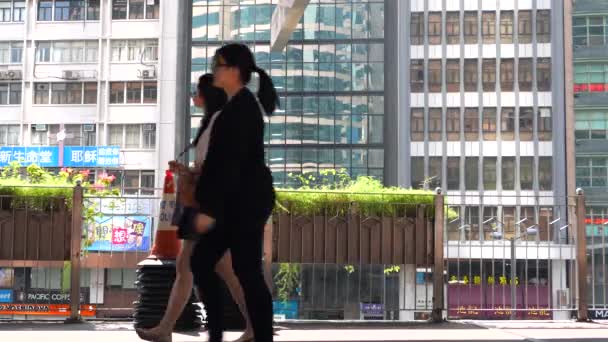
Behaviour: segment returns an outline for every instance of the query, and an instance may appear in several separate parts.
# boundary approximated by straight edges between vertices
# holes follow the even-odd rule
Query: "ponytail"
[[[253,71],[257,73],[259,77],[259,81],[258,98],[267,115],[270,116],[275,110],[279,105],[279,99],[271,77],[262,69],[254,65]]]

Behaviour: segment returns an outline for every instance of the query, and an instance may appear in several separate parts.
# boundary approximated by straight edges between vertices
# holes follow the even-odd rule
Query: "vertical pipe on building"
[[[175,147],[175,154],[176,156],[188,146],[190,142],[189,128],[190,124],[188,119],[189,115],[189,107],[190,101],[189,97],[190,89],[192,27],[192,3],[188,1],[182,0],[177,2],[178,7],[177,11],[178,15],[177,40],[177,56],[176,60],[177,64],[176,73],[176,103],[175,134],[176,138]],[[184,158],[187,163],[188,160],[188,154],[184,154]]]

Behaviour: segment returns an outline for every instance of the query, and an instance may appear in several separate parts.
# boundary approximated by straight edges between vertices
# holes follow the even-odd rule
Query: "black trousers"
[[[264,227],[270,214],[269,210],[260,215],[259,211],[252,213],[235,212],[233,217],[217,222],[215,228],[210,232],[201,237],[194,250],[191,259],[192,270],[195,285],[199,288],[200,295],[207,312],[207,323],[210,342],[221,342],[223,337],[223,302],[220,289],[220,279],[215,272],[215,265],[229,248],[231,252],[233,268],[242,286],[249,315],[252,325],[256,342],[268,342],[273,341],[272,312],[272,297],[265,281],[262,263],[263,235]]]

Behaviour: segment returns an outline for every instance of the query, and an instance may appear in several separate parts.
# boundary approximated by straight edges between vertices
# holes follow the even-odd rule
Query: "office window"
[[[22,82],[11,82],[7,83],[3,82],[0,82],[0,105],[17,105],[21,104],[22,92]]]
[[[22,63],[23,49],[23,42],[0,42],[0,64],[18,64]]]
[[[53,1],[54,0],[39,0],[38,3],[38,11],[37,9],[38,17],[38,21],[52,21]]]
[[[537,81],[538,91],[551,91],[551,60],[548,58],[539,58],[537,61]]]
[[[532,41],[532,14],[530,10],[518,11],[518,40],[519,44],[530,44]]]
[[[533,62],[531,58],[520,58],[518,68],[518,83],[520,91],[532,91],[533,75]]]
[[[0,125],[0,146],[20,146],[20,130],[21,130],[19,125]]]
[[[48,104],[49,102],[50,88],[48,83],[35,83],[34,86],[34,104]]]
[[[552,112],[551,108],[539,108],[538,111],[537,124],[538,134],[539,140],[544,141],[548,141],[552,140]]]
[[[410,29],[410,39],[412,45],[422,45],[424,42],[424,13],[418,12],[411,14]]]
[[[514,16],[514,11],[500,11],[500,26],[501,44],[509,44],[513,43],[513,38]]]
[[[160,15],[160,0],[147,0],[146,3],[146,19],[159,19]]]
[[[515,109],[508,107],[503,107],[501,110],[501,136],[503,140],[514,140],[515,126]]]
[[[442,65],[441,60],[428,60],[428,86],[429,92],[441,92],[442,80]]]
[[[115,20],[122,20],[127,19],[127,10],[128,0],[112,0],[112,19]]]
[[[603,140],[607,139],[608,133],[608,111],[602,110],[576,110],[576,132],[576,139],[593,140]]]
[[[411,141],[424,141],[424,110],[420,108],[411,108],[411,118],[410,122],[411,128]]]
[[[464,121],[465,141],[477,141],[479,138],[479,113],[478,109],[474,108],[465,108],[464,117]]]
[[[548,191],[553,189],[552,182],[553,178],[552,167],[552,157],[539,157],[539,171],[538,175],[539,179],[539,189],[542,191]]]
[[[465,91],[470,92],[477,92],[478,76],[478,66],[477,59],[464,59],[464,85]]]
[[[501,83],[501,91],[513,91],[514,81],[514,59],[501,59],[500,69],[501,75],[500,73]]]
[[[129,19],[144,19],[144,0],[129,0]]]
[[[141,103],[141,82],[127,82],[126,85],[126,103]]]
[[[446,61],[446,76],[447,92],[458,92],[460,89],[460,60],[453,60],[451,59]]]
[[[534,111],[532,107],[519,107],[519,137],[521,141],[533,141],[534,121]]]
[[[99,20],[100,16],[100,0],[87,0],[87,9],[86,7],[87,13],[87,20]]]
[[[501,171],[502,178],[502,190],[515,190],[515,157],[502,157],[502,173]]]
[[[478,168],[478,157],[465,157],[465,190],[478,190],[479,185]]]
[[[428,110],[429,115],[428,124],[429,140],[434,141],[442,141],[442,110],[438,108],[432,108]]]
[[[429,189],[435,189],[442,186],[442,157],[429,157],[429,175],[427,181]]]
[[[491,141],[496,140],[496,108],[483,108],[482,127],[484,140],[488,141],[491,140]]]
[[[576,63],[574,66],[574,92],[608,92],[608,64],[591,62],[589,63]]]
[[[82,83],[51,83],[51,104],[82,104]]]
[[[490,91],[495,91],[496,81],[496,59],[483,59],[482,66],[482,74],[483,90],[487,92]]]
[[[96,104],[97,102],[97,83],[93,82],[87,82],[85,83],[84,84],[84,99],[83,103],[86,104]]]
[[[46,62],[59,63],[96,63],[98,59],[99,43],[95,40],[89,40],[85,41],[60,41],[46,42],[42,41],[37,43],[36,56],[36,61],[42,63]]]
[[[154,149],[156,142],[156,124],[129,124],[127,125],[109,125],[108,138],[110,145],[119,146],[128,149]]]
[[[155,171],[125,170],[118,179],[120,179],[120,186],[123,191],[123,195],[144,195],[148,196],[154,194],[154,187]]]
[[[125,93],[124,95],[125,87],[125,83],[123,82],[111,82],[110,85],[110,103],[113,104],[124,103]]]
[[[536,39],[538,43],[550,43],[551,39],[551,21],[550,10],[538,10],[536,16]]]
[[[447,44],[458,44],[460,40],[460,12],[446,12],[446,28]]]
[[[424,157],[411,157],[411,187],[417,189],[424,188],[425,178],[424,161]]]
[[[482,12],[482,36],[484,44],[492,44],[496,42],[496,12]]]
[[[446,123],[447,137],[449,141],[460,141],[460,108],[448,108],[447,110]]]
[[[477,44],[478,40],[478,17],[477,12],[467,11],[464,14],[464,38],[465,44]]]
[[[23,22],[25,18],[25,0],[0,0],[0,22]],[[10,10],[12,6],[12,11]]]
[[[496,190],[497,180],[497,157],[483,157],[483,178],[484,190],[492,191]]]
[[[460,157],[447,157],[447,190],[459,190],[460,186]]]
[[[128,18],[131,20],[154,19],[159,19],[160,13],[160,0],[113,0],[112,5],[112,20],[124,20]],[[210,10],[216,9],[214,7]]]
[[[419,59],[415,59],[410,61],[410,79],[411,91],[416,93],[424,91],[424,61]]]
[[[442,30],[442,16],[441,12],[430,12],[428,15],[428,40],[429,44],[434,45],[441,44]]]
[[[84,20],[85,10],[84,1],[80,0],[69,0],[65,1],[55,1],[55,21],[77,21]]]
[[[153,81],[155,82],[144,82],[143,85],[143,103],[157,103],[157,82]]]
[[[152,81],[142,82],[137,81],[133,82],[110,82],[110,104],[121,104],[125,103],[130,104],[152,104],[157,102],[157,81]]]
[[[533,172],[534,169],[533,166],[534,157],[520,157],[520,186],[521,190],[533,190],[533,179],[534,181]]]

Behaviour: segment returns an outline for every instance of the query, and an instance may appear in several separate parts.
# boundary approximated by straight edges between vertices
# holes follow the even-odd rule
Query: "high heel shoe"
[[[154,342],[172,342],[172,336],[171,332],[153,331],[156,329],[152,328],[154,329],[136,329],[136,332],[139,337],[143,340]]]

